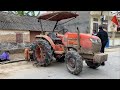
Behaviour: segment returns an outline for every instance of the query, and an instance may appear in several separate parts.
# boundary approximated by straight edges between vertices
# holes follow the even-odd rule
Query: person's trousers
[[[99,52],[104,53],[104,50],[106,45],[108,41],[106,41],[102,42],[102,44],[101,51]]]

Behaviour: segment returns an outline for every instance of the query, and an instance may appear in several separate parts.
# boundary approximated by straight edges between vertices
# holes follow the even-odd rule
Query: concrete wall
[[[109,46],[119,46],[120,44],[120,38],[116,38],[113,40],[114,39],[110,39],[109,44]]]
[[[30,42],[34,42],[35,40],[35,36],[40,34],[42,32],[38,31],[30,31]]]

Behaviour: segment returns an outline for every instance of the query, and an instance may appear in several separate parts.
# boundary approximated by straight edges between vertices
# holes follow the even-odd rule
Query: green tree
[[[37,11],[7,11],[10,13],[16,14],[22,16],[38,16],[40,13],[40,11],[35,12]]]

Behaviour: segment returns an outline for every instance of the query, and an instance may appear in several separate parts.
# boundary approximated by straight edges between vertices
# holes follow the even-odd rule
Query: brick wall
[[[15,49],[24,48],[27,44],[28,43],[30,42],[30,32],[28,31],[24,31],[20,30],[22,31],[16,30],[0,30],[0,50],[7,49]],[[20,34],[18,33],[22,34],[23,43],[17,43],[16,40],[16,34]],[[19,37],[18,38],[19,40]]]
[[[30,35],[29,31],[25,31],[11,30],[0,30],[0,40],[1,44],[3,42],[16,42],[16,32],[18,34],[19,33],[23,34],[23,42],[30,42]]]

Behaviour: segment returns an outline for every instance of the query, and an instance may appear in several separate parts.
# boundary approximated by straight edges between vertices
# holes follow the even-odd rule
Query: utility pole
[[[103,19],[104,19],[103,15],[103,11],[101,11],[101,25],[103,25]]]

